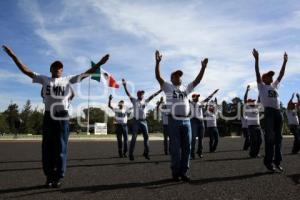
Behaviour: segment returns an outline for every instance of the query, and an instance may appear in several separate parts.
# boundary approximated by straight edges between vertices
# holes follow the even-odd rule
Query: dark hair
[[[50,65],[50,69],[55,68],[53,67],[58,68],[63,68],[63,63],[60,61],[56,61],[54,62]]]

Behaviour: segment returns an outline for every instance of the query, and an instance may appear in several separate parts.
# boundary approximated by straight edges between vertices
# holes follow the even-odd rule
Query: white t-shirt
[[[241,117],[242,128],[248,128],[247,119],[247,117],[245,116],[243,117]]]
[[[260,99],[261,102],[264,107],[269,107],[277,109],[280,109],[280,102],[278,92],[279,83],[277,79],[275,82],[270,85],[266,85],[263,83],[258,83],[258,88]]]
[[[117,108],[113,109],[113,110],[115,114],[115,120],[117,124],[127,124],[127,120],[128,118],[127,116],[130,111],[130,109],[126,109],[124,108],[122,109]]]
[[[59,111],[68,110],[69,108],[69,99],[72,94],[71,84],[72,84],[76,83],[80,81],[80,75],[62,77],[58,78],[53,78],[35,73],[33,80],[32,78],[33,83],[39,83],[43,86],[43,90],[42,92],[44,97],[43,101],[45,105],[45,111],[52,111],[56,112]]]
[[[190,108],[188,96],[193,90],[194,88],[193,83],[188,84],[188,86],[186,87],[182,85],[178,86],[176,86],[170,83],[166,82],[162,85],[162,90],[163,90],[166,96],[166,98],[167,106],[169,110],[171,115],[183,118],[187,118],[188,120],[188,116],[190,112]]]
[[[246,106],[247,111],[246,109],[245,113],[247,120],[247,125],[249,126],[253,125],[257,125],[259,126],[260,124],[259,109],[255,107]]]
[[[130,98],[131,101],[133,105],[133,113],[134,111],[133,115],[135,119],[140,120],[145,120],[146,118],[146,111],[147,113],[146,107],[149,102],[149,101],[144,99],[140,100],[136,98],[132,98],[134,97]]]
[[[217,118],[218,112],[219,111],[211,112],[207,110],[205,113],[206,121],[207,128],[208,127],[217,127]]]
[[[203,105],[202,105],[198,102],[191,102],[191,118],[196,118],[200,120],[203,120]]]
[[[297,110],[295,109],[293,110],[287,110],[286,112],[289,126],[290,125],[299,125],[299,119],[297,114]]]

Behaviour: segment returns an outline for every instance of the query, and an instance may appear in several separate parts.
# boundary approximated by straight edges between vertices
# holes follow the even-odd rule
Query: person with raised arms
[[[285,73],[286,64],[288,60],[288,56],[287,53],[284,53],[283,62],[278,78],[273,82],[274,71],[270,71],[266,73],[261,76],[259,68],[259,52],[254,48],[252,53],[255,59],[255,68],[257,84],[260,98],[262,104],[264,108],[264,115],[265,127],[264,125],[265,133],[265,151],[264,164],[269,171],[275,172],[275,166],[280,172],[284,171],[281,165],[282,157],[281,149],[282,147],[282,138],[283,120],[283,116],[280,110],[280,101],[278,91],[279,85]]]
[[[205,114],[207,130],[210,139],[209,142],[209,149],[210,153],[216,152],[218,144],[219,144],[219,132],[217,124],[217,119],[219,115],[219,112],[217,98],[214,98],[216,99],[211,101],[210,100],[209,105],[206,106],[205,110],[206,110]]]
[[[248,133],[250,137],[249,142],[250,140],[250,147],[249,156],[252,158],[256,158],[260,157],[259,153],[262,142],[262,130],[260,124],[260,115],[259,104],[257,104],[255,99],[248,99],[248,95],[250,88],[248,84],[244,97],[245,106],[243,112],[243,113],[247,120]]]
[[[300,148],[300,128],[299,123],[298,110],[299,108],[297,104],[300,102],[300,97],[298,93],[297,95],[298,103],[294,103],[293,101],[294,97],[295,94],[293,92],[293,94],[289,102],[288,102],[286,114],[287,115],[288,123],[290,131],[294,136],[294,142],[292,150],[292,154],[296,154],[299,152]]]
[[[132,97],[128,90],[126,81],[122,78],[122,82],[126,93],[130,100],[133,105],[133,112],[134,119],[132,131],[132,136],[129,149],[129,158],[132,162],[134,159],[134,154],[133,156],[136,141],[138,133],[142,132],[144,140],[144,151],[143,155],[145,159],[150,160],[149,151],[149,138],[148,127],[146,119],[146,115],[147,111],[146,108],[149,102],[162,91],[160,90],[156,92],[146,99],[144,97],[145,92],[142,90],[137,91],[137,98]]]
[[[115,128],[118,146],[118,153],[120,158],[125,157],[127,157],[128,143],[128,132],[127,119],[131,109],[126,109],[124,101],[122,100],[119,101],[118,106],[117,108],[114,108],[111,104],[113,97],[111,94],[109,97],[108,106],[115,114]]]
[[[12,59],[21,72],[31,78],[34,83],[40,83],[43,87],[43,100],[45,105],[45,109],[43,121],[42,155],[43,170],[46,177],[46,187],[61,187],[64,178],[67,164],[67,150],[69,134],[69,115],[68,113],[70,96],[72,91],[71,84],[77,83],[92,74],[95,73],[100,66],[106,63],[109,58],[108,54],[103,57],[97,64],[81,74],[72,76],[63,76],[63,63],[59,61],[53,62],[50,66],[51,77],[38,74],[29,69],[26,65],[22,63],[12,50],[8,46],[3,45],[4,50]]]
[[[192,96],[192,101],[190,101],[191,109],[191,125],[192,133],[191,152],[191,159],[195,159],[195,153],[196,137],[198,137],[198,146],[197,153],[199,157],[199,158],[203,158],[203,153],[202,155],[203,149],[203,142],[202,142],[205,132],[205,128],[203,116],[203,110],[206,103],[217,93],[219,89],[217,89],[205,99],[203,101],[199,102],[199,100],[200,94],[194,93]]]
[[[162,57],[158,50],[155,53],[155,59],[156,63],[155,68],[155,72],[156,78],[166,96],[167,107],[169,111],[168,130],[170,141],[171,167],[173,180],[176,181],[190,181],[190,178],[188,174],[189,164],[191,149],[191,128],[189,112],[190,114],[190,108],[188,96],[199,83],[202,79],[209,59],[205,58],[202,62],[202,67],[200,71],[195,80],[191,82],[185,87],[182,83],[182,78],[183,73],[181,70],[177,70],[171,73],[170,79],[171,83],[167,82],[161,77],[160,70],[160,64]]]
[[[169,142],[168,125],[168,114],[167,110],[168,112],[167,107],[163,97],[161,97],[160,101],[157,102],[157,112],[158,114],[161,113],[163,128],[163,134],[164,140],[163,144],[164,148],[164,154],[167,155],[169,154]]]

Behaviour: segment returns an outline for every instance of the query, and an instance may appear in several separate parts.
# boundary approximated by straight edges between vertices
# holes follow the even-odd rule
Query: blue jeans
[[[119,154],[125,154],[127,153],[128,145],[128,129],[127,124],[116,124],[116,133],[118,145],[118,150]],[[123,142],[122,140],[123,137]]]
[[[244,143],[243,150],[248,150],[248,149],[250,145],[250,136],[248,128],[242,128],[243,135],[245,139]]]
[[[219,133],[217,127],[208,127],[208,129],[207,127],[210,139],[209,144],[209,148],[210,152],[212,152],[216,151],[219,139]]]
[[[251,125],[248,128],[250,135],[250,150],[249,154],[251,157],[255,157],[258,156],[262,142],[262,131],[260,126],[256,125],[257,126]]]
[[[133,126],[132,129],[132,135],[129,152],[129,155],[133,155],[134,150],[137,136],[138,133],[142,132],[144,140],[144,154],[149,154],[149,140],[148,129],[147,122],[144,120],[134,120]]]
[[[191,149],[191,154],[193,154],[195,153],[196,137],[198,137],[198,148],[197,153],[202,155],[203,145],[202,141],[204,136],[205,130],[204,123],[203,121],[196,118],[192,118],[191,121],[192,136]]]
[[[163,125],[163,129],[164,143],[164,153],[167,154],[169,153],[169,140],[168,142],[169,138],[168,129],[168,125]]]
[[[265,153],[264,164],[272,164],[273,162],[273,156],[274,158],[274,164],[279,165],[282,160],[282,155],[281,151],[282,145],[282,138],[283,118],[282,114],[279,110],[272,108],[268,108],[268,106],[265,110]]]
[[[185,175],[187,172],[189,168],[189,164],[191,149],[191,126],[190,121],[189,119],[185,120],[179,120],[173,119],[170,115],[169,118],[169,122],[168,126],[170,142],[171,164],[171,168],[173,175]]]
[[[292,153],[298,153],[300,149],[300,126],[298,125],[290,125],[289,127],[292,134],[293,132],[294,138],[294,142],[292,150]]]
[[[54,178],[63,178],[65,174],[67,163],[67,150],[69,134],[69,120],[56,120],[51,117],[50,112],[45,111],[44,115],[43,124],[43,129],[42,152],[42,161],[44,174],[49,178],[53,179]],[[68,117],[68,111],[63,111],[56,114],[55,117]]]

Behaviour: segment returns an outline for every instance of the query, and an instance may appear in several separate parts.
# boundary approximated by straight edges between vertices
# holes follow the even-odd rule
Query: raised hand
[[[113,96],[111,95],[109,95],[109,100],[112,100],[113,98]]]
[[[126,85],[126,83],[125,79],[122,79],[122,84],[125,85]]]
[[[259,58],[259,54],[258,51],[254,48],[252,52],[253,55],[256,60],[260,59]]]
[[[247,88],[247,90],[250,90],[250,85],[248,85]]]
[[[155,59],[158,64],[161,60],[162,58],[162,56],[158,50],[156,50],[155,55]]]
[[[202,67],[206,67],[208,63],[208,58],[205,58],[205,59],[201,61]]]
[[[14,55],[14,54],[11,48],[10,48],[5,45],[2,46],[2,47],[5,52],[10,56]]]
[[[288,60],[288,56],[286,52],[284,54],[284,62],[287,62]]]
[[[107,62],[109,58],[109,54],[107,54],[103,57],[102,58],[101,60],[100,60],[98,64],[102,65],[106,63]]]

